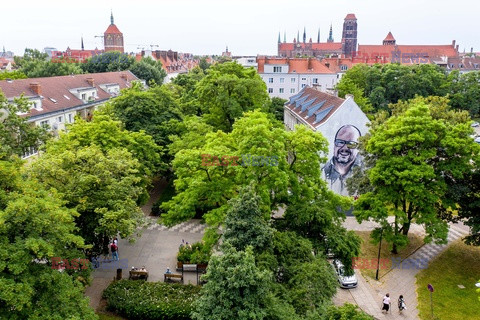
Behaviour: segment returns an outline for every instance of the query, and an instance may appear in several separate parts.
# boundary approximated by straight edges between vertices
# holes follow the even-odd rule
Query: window
[[[273,78],[269,78],[268,83],[273,83],[273,81],[274,83]]]
[[[38,102],[33,102],[33,108],[37,109],[38,108],[37,103]]]
[[[49,125],[49,120],[45,120],[40,122],[40,126],[45,127]]]
[[[313,78],[313,82],[314,84],[318,84],[318,78]]]
[[[82,100],[86,100],[86,95],[84,92],[81,97],[82,97]]]
[[[72,114],[69,114],[68,117],[68,122],[71,123],[73,122],[73,119]]]
[[[284,93],[284,88],[279,88],[279,93]]]
[[[480,68],[479,67],[479,66],[476,62],[474,65],[475,70],[476,69]]]
[[[459,64],[459,68],[463,68],[463,64]]]
[[[273,93],[273,88],[268,88],[268,93]]]
[[[59,116],[57,119],[57,120],[60,124],[63,120],[62,116]]]
[[[284,83],[285,78],[280,78],[279,81],[280,83]]]
[[[291,88],[290,91],[290,93],[295,93],[295,89],[293,88]]]
[[[345,71],[349,68],[345,65],[341,65],[340,67],[341,71]]]
[[[306,84],[302,84],[301,86],[302,88],[306,87]]]
[[[291,78],[291,83],[295,83],[296,82],[296,78]]]
[[[306,81],[306,78],[302,78],[302,81]]]
[[[275,73],[280,72],[282,72],[282,67],[280,66],[274,66],[273,68],[273,72]]]

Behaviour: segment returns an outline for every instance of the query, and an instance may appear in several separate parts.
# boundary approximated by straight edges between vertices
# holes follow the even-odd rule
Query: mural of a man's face
[[[347,125],[340,128],[337,132],[334,143],[334,153],[333,157],[336,163],[341,165],[346,166],[353,163],[358,153],[358,138],[361,136],[359,131],[355,126]]]

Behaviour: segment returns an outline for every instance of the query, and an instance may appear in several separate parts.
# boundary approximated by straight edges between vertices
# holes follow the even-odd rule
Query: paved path
[[[419,271],[419,267],[425,267],[430,261],[447,248],[450,243],[468,234],[468,228],[460,224],[450,224],[450,230],[448,236],[448,244],[445,245],[428,244],[423,246],[398,265],[402,267],[393,269],[378,281],[364,278],[360,272],[356,272],[359,282],[358,288],[348,290],[340,289],[334,299],[335,304],[340,305],[346,302],[356,304],[363,310],[377,319],[418,319],[416,284],[416,275]],[[344,224],[349,230],[368,231],[375,227],[375,224],[370,222],[358,224],[353,217],[348,217]],[[392,300],[392,313],[386,314],[381,313],[381,306],[382,298],[388,291]],[[398,313],[397,300],[401,293],[404,297],[408,308],[401,314]],[[420,234],[424,234],[423,227],[416,225],[412,225],[411,231]],[[412,262],[416,263],[415,268],[408,262]],[[421,261],[421,265],[417,264]]]

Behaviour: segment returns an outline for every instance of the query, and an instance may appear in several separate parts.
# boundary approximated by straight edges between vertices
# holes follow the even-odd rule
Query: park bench
[[[133,269],[129,271],[129,279],[134,280],[143,280],[147,281],[148,277],[148,271],[144,269]]]
[[[164,275],[164,282],[169,282],[178,281],[182,283],[183,283],[183,275],[180,274],[166,273]]]

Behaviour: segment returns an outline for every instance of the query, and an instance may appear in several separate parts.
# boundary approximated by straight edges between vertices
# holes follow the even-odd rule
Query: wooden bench
[[[148,271],[146,270],[138,270],[134,269],[136,270],[130,270],[129,273],[129,279],[134,280],[143,280],[147,281],[148,277]]]
[[[183,283],[183,275],[180,274],[166,273],[164,275],[164,282],[169,282],[178,281],[182,283]]]

